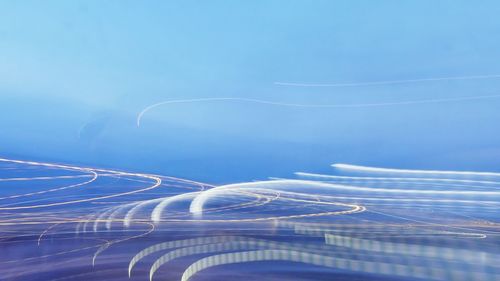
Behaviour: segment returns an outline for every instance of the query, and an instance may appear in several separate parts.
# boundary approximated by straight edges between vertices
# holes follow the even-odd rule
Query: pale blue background
[[[500,79],[439,81],[392,85],[333,88],[296,88],[273,85],[274,81],[322,83],[358,82],[494,74],[500,74],[500,2],[496,1],[265,1],[58,1],[0,1],[0,156],[70,163],[173,175],[217,183],[257,179],[273,176],[289,176],[295,171],[329,172],[332,162],[411,168],[500,170],[500,99],[364,108],[323,109],[289,108],[234,102],[216,102],[160,106],[146,114],[141,128],[135,128],[135,116],[147,105],[164,100],[206,97],[238,97],[307,104],[337,104],[382,102],[499,94]]]

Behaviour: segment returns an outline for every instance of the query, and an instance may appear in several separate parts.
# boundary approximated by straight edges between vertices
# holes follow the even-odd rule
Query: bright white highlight
[[[154,189],[161,185],[162,181],[161,178],[154,176],[145,174],[133,173],[128,173],[109,170],[101,169],[85,168],[74,166],[63,165],[39,162],[31,161],[14,160],[10,159],[0,158],[0,162],[4,162],[37,166],[52,168],[75,170],[83,172],[100,172],[111,173],[118,176],[124,175],[125,176],[133,176],[147,179],[154,180],[154,183],[150,186],[144,188],[126,192],[90,198],[73,200],[62,202],[53,203],[36,205],[24,206],[0,207],[0,210],[13,210],[30,209],[41,208],[65,205],[87,202],[118,197],[142,192]]]
[[[433,279],[440,280],[447,280],[445,271],[443,269],[436,267],[429,268],[420,266],[412,266],[390,263],[362,261],[332,257],[299,251],[281,250],[259,250],[253,251],[229,253],[210,256],[199,260],[188,267],[184,272],[180,281],[187,281],[196,274],[201,271],[208,268],[227,264],[244,263],[262,261],[289,261],[310,264],[327,267],[362,272],[389,275],[417,278],[421,278],[425,280]],[[454,271],[457,275],[463,277],[458,280],[480,280],[476,277],[483,278],[483,274],[474,272],[474,273],[463,271]]]
[[[500,191],[481,191],[457,190],[426,190],[404,189],[382,188],[375,188],[355,186],[348,185],[334,184],[322,182],[301,180],[275,180],[271,181],[265,181],[245,183],[227,185],[221,186],[202,192],[197,196],[195,197],[190,206],[190,212],[194,214],[202,214],[205,203],[209,200],[222,192],[233,191],[241,189],[278,189],[315,188],[323,188],[337,190],[343,190],[351,192],[381,193],[400,194],[440,195],[471,196],[500,196]]]
[[[361,182],[370,181],[379,181],[396,182],[400,181],[405,182],[410,182],[414,181],[419,182],[435,182],[454,183],[477,184],[500,185],[500,182],[492,181],[473,180],[461,179],[439,178],[424,178],[416,177],[418,178],[402,177],[367,177],[345,176],[341,176],[320,174],[300,172],[296,172],[296,176],[322,179],[327,179],[343,181]],[[345,164],[334,164],[337,165],[347,165]],[[360,167],[359,165],[355,167]],[[349,165],[352,167],[353,165]]]
[[[402,169],[384,168],[374,167],[355,165],[337,163],[332,165],[332,167],[342,170],[349,170],[363,172],[387,173],[406,174],[412,174],[419,175],[417,174],[428,175],[433,175],[437,176],[444,175],[467,176],[477,176],[496,177],[500,177],[500,173],[492,172],[485,172],[463,171],[452,171],[430,170],[422,170]]]
[[[140,204],[136,202],[132,202],[134,203],[130,203],[119,206],[118,208],[111,213],[106,221],[106,229],[111,229],[111,225],[112,223],[116,218],[119,214],[127,209],[132,207],[138,204]]]
[[[165,242],[156,244],[141,251],[132,258],[129,264],[128,271],[130,278],[131,272],[135,265],[141,260],[147,256],[160,251],[177,248],[214,243],[220,243],[230,241],[235,241],[245,239],[245,237],[241,236],[212,236],[210,237],[204,237],[182,240],[178,240]]]
[[[204,191],[200,193],[195,197],[190,206],[190,212],[194,214],[202,214],[204,205],[208,200],[216,196],[217,194],[231,192],[233,193],[239,189],[269,189],[283,187],[285,183],[295,184],[299,181],[289,180],[277,180],[275,181],[266,181],[250,182],[234,184],[225,185],[213,188],[209,190]],[[289,184],[287,187],[291,187]],[[301,185],[302,188],[305,185]]]
[[[173,196],[165,199],[155,207],[151,214],[151,220],[156,223],[160,222],[161,221],[161,217],[163,212],[166,207],[175,202],[193,198],[199,194],[201,193],[199,192],[193,192],[189,193],[186,193]]]
[[[126,213],[123,223],[124,223],[124,226],[129,227],[133,218],[137,212],[148,205],[157,203],[162,201],[166,199],[164,198],[159,198],[155,199],[149,200],[142,202],[138,203]]]

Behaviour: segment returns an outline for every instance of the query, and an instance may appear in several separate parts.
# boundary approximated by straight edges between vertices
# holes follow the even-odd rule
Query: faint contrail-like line
[[[499,98],[500,95],[496,95],[468,96],[462,97],[434,99],[414,100],[395,102],[371,103],[349,104],[308,104],[286,103],[269,101],[265,100],[246,98],[219,97],[209,98],[186,99],[174,100],[170,100],[156,103],[146,107],[137,116],[136,123],[138,128],[139,127],[144,114],[154,108],[162,105],[180,103],[189,103],[215,101],[234,101],[255,103],[268,105],[289,107],[310,108],[354,108],[373,107],[384,106],[405,105],[416,104],[437,103],[457,101],[472,100],[495,98]]]
[[[401,80],[396,80],[376,81],[370,82],[348,83],[306,83],[284,82],[274,82],[275,85],[284,86],[307,87],[345,87],[368,86],[383,85],[402,84],[423,82],[442,81],[462,80],[466,80],[487,79],[500,78],[500,74],[494,74],[490,75],[486,75],[464,76],[448,77],[428,78],[413,79]]]

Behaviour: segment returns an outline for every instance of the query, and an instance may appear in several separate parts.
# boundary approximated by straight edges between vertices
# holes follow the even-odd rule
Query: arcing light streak
[[[87,176],[93,176],[90,180],[80,183],[65,186],[41,191],[22,194],[13,195],[5,197],[1,197],[0,200],[17,198],[22,197],[37,195],[52,192],[63,190],[67,189],[86,185],[93,182],[98,178],[98,174],[96,172],[92,171],[87,171],[92,174]]]
[[[136,205],[127,212],[124,218],[124,226],[128,227],[130,226],[130,222],[132,221],[135,214],[141,209],[148,205],[157,203],[162,201],[166,199],[164,198],[157,198],[155,199],[148,200],[141,202],[137,203]]]
[[[189,193],[186,193],[164,198],[160,198],[149,200],[139,203],[133,208],[128,211],[124,219],[124,226],[129,226],[134,216],[139,210],[147,205],[154,204],[160,202],[153,210],[151,213],[151,220],[156,223],[161,222],[161,218],[164,211],[169,205],[175,202],[194,198],[199,192],[193,192]],[[274,200],[280,196],[276,195],[273,199],[268,199],[262,203],[255,203],[262,198],[259,198],[253,202],[243,203],[212,209],[210,210],[214,211],[219,211],[232,209],[243,208],[247,206],[255,206],[262,205]]]
[[[152,185],[141,189],[120,193],[108,195],[100,196],[92,198],[73,200],[69,201],[45,204],[27,206],[7,207],[0,207],[0,210],[11,210],[28,209],[49,207],[65,205],[78,203],[89,202],[97,200],[112,198],[127,195],[138,193],[154,189],[161,185],[161,178],[156,176],[149,175],[136,173],[129,173],[109,170],[101,169],[82,168],[82,167],[64,165],[45,163],[40,162],[28,161],[16,160],[0,158],[0,162],[6,162],[19,164],[23,164],[47,167],[52,168],[57,168],[75,170],[83,172],[90,172],[88,171],[100,172],[113,173],[117,175],[120,175],[140,177],[150,179],[156,182]]]
[[[226,206],[207,209],[213,212],[217,212],[230,210],[234,210],[252,207],[255,207],[265,205],[275,200],[279,199],[281,195],[279,192],[275,192],[273,196],[267,196],[255,193],[245,192],[241,192],[247,194],[250,196],[254,196],[257,198],[254,200],[249,202],[239,203]]]
[[[194,198],[199,194],[202,192],[189,192],[191,193],[186,193],[173,196],[165,199],[155,207],[151,214],[151,220],[156,223],[160,221],[164,209],[169,205],[175,202]]]
[[[445,258],[437,263],[435,259],[431,263],[440,265],[440,267],[445,267],[449,264],[448,259],[470,261],[475,264],[481,266],[490,258],[494,261],[496,256],[487,253],[463,250],[453,251],[456,249],[434,247],[420,248],[410,248],[418,253],[406,253],[403,257],[399,255],[401,249],[410,249],[395,243],[369,245],[360,249],[367,251],[379,252],[383,249],[392,254],[388,259],[386,254],[383,259],[379,254],[363,253],[360,257],[358,249],[345,251],[338,248],[328,247],[329,244],[323,245],[314,245],[309,244],[280,242],[267,240],[241,237],[241,239],[218,243],[210,243],[179,248],[171,251],[157,259],[151,267],[149,276],[152,281],[155,272],[163,265],[175,259],[194,255],[226,252],[256,250],[281,250],[289,252],[305,252],[313,255],[326,255],[324,257],[347,261],[347,263],[356,263],[358,259],[368,259],[368,261],[361,261],[361,265],[376,265],[382,267],[390,262],[393,263],[392,267],[397,268],[402,265],[405,266],[422,262],[417,256],[421,253],[432,258]],[[212,262],[211,257],[215,260],[224,258],[218,255],[209,257],[204,260],[208,266]],[[355,265],[347,269],[361,271],[365,271],[367,267]],[[379,269],[373,269],[372,273],[393,273]],[[434,251],[439,250],[445,252],[427,254],[425,250]],[[455,254],[467,254],[467,257],[450,257]],[[338,247],[346,247],[345,243],[333,244]],[[379,248],[386,245],[388,249]],[[379,261],[384,260],[385,264]],[[432,276],[429,270],[428,275]],[[364,247],[366,242],[362,242]],[[436,266],[431,265],[431,268]]]
[[[200,254],[204,254],[216,252],[239,251],[255,249],[264,248],[265,250],[265,243],[255,241],[241,240],[242,241],[237,240],[233,242],[213,243],[181,248],[172,251],[162,256],[154,262],[150,269],[149,273],[149,277],[150,281],[152,281],[155,272],[162,266],[172,260],[175,259],[187,256]]]
[[[96,218],[96,214],[92,214],[87,216],[88,217],[85,221],[79,222],[78,223],[76,227],[76,234],[79,234],[80,232],[80,225],[82,228],[82,232],[85,233],[87,232],[87,226],[90,222],[91,224],[92,218]]]
[[[193,184],[199,186],[202,191],[206,189],[208,187],[214,187],[213,185],[196,181],[185,179],[178,178],[167,176],[161,176],[164,178],[169,180],[173,180],[179,182],[187,183],[189,184]]]
[[[366,211],[366,207],[354,204],[336,203],[327,203],[330,204],[340,206],[350,207],[351,209],[339,211],[330,211],[313,213],[290,215],[286,215],[270,216],[253,218],[231,219],[171,219],[161,220],[161,222],[179,222],[194,223],[198,222],[203,223],[238,223],[255,222],[272,221],[288,219],[292,219],[307,218],[325,216],[343,215],[359,213]],[[0,226],[15,225],[33,225],[51,223],[58,223],[62,222],[67,223],[71,222],[76,223],[81,222],[85,222],[85,220],[54,220],[50,221],[35,221],[21,222],[17,221],[8,223],[0,222]],[[114,222],[122,222],[125,220],[119,219],[115,219]],[[107,220],[99,220],[99,222],[107,222]],[[309,203],[313,203],[316,201],[306,201]],[[299,200],[303,202],[307,200]]]
[[[327,199],[334,200],[338,197],[334,196],[314,195],[305,193],[301,193],[286,191],[281,191],[276,193],[275,197],[269,200],[270,201],[279,200],[290,201],[308,203],[312,203],[320,205],[324,205],[347,206],[351,207],[353,205],[340,204],[337,202],[332,202],[320,201],[320,199]],[[246,191],[241,190],[244,188],[232,188],[228,190],[227,188],[222,188],[213,190],[213,192],[210,192],[210,198],[217,197],[217,196],[231,194],[231,195],[238,194],[245,194],[258,195],[262,196],[257,192],[268,193],[272,190],[263,188],[248,187],[243,189]],[[315,200],[300,199],[292,198],[286,196],[304,197],[311,198]]]
[[[196,220],[191,220],[189,221],[212,222],[253,222],[274,220],[283,219],[303,218],[312,217],[327,216],[353,214],[356,213],[363,212],[367,209],[363,206],[353,204],[349,204],[337,202],[324,202],[316,200],[305,200],[289,198],[284,198],[280,195],[280,199],[307,203],[333,205],[351,208],[351,209],[339,211],[327,211],[314,213],[287,215],[261,217],[255,218],[231,219],[218,219]],[[225,193],[229,191],[233,192],[242,192],[237,189],[258,190],[265,190],[268,192],[273,188],[264,188],[254,187],[263,183],[267,184],[271,183],[274,184],[279,183],[275,188],[283,187],[290,188],[304,187],[304,184],[296,184],[301,181],[285,180],[287,181],[275,181],[253,182],[221,186],[202,192],[194,198],[190,206],[190,212],[199,215],[203,214],[203,207],[206,201],[220,193]],[[288,183],[286,186],[280,184],[284,182]],[[323,187],[320,183],[318,186]]]
[[[203,192],[194,198],[190,206],[190,212],[194,214],[202,214],[204,204],[211,198],[223,190],[251,189],[254,188],[277,189],[284,188],[288,189],[293,188],[297,188],[312,187],[332,189],[351,191],[359,191],[364,192],[402,194],[444,195],[455,195],[476,196],[480,195],[485,196],[500,196],[500,192],[496,191],[461,191],[439,190],[416,190],[400,189],[374,188],[353,186],[301,180],[273,180],[271,181],[263,181],[226,185],[217,187]]]
[[[150,234],[157,223],[162,231],[154,236],[163,239],[196,238],[182,241],[171,241],[151,246],[138,253],[129,263],[129,275],[138,262],[145,262],[145,255],[158,260],[151,260],[150,276],[158,277],[160,266],[174,259],[189,255],[202,255],[206,258],[194,263],[202,265],[190,271],[191,276],[207,267],[227,263],[266,260],[278,260],[307,263],[311,260],[328,267],[358,272],[357,275],[378,274],[393,275],[426,280],[498,280],[496,243],[498,225],[495,221],[499,195],[489,192],[500,186],[499,178],[472,176],[464,177],[454,174],[437,176],[426,174],[369,175],[371,177],[352,177],[305,174],[311,180],[281,180],[244,183],[215,187],[209,190],[168,197],[167,194],[149,192],[142,197],[131,196],[114,200],[106,200],[74,206],[73,213],[66,208],[4,212],[0,227],[6,230],[0,244],[7,247],[21,245],[27,241],[40,241],[51,233],[51,245],[48,240],[28,256],[41,258],[37,251],[51,250],[56,243],[58,248],[74,245],[82,240],[72,240],[70,226],[94,223],[97,230],[113,226],[113,238],[97,246],[93,261],[114,243],[127,243],[102,260],[102,266],[120,266],[117,259],[140,245],[153,241],[146,239],[140,242],[125,241]],[[154,224],[150,224],[150,212],[164,201],[176,202],[180,196],[186,196],[186,201],[163,206],[164,214]],[[190,212],[196,200],[204,197],[207,204],[196,207],[205,217],[195,220],[185,209],[185,203],[190,203]],[[197,185],[168,180],[161,176],[163,186],[179,187],[185,192],[199,189]],[[43,267],[52,268],[81,261],[80,257],[47,261]],[[422,186],[427,190],[410,189],[400,186],[404,182],[434,183],[432,187]],[[370,212],[353,216],[337,216],[333,223],[333,217],[316,219],[317,216],[345,215],[363,211],[365,203]],[[475,184],[483,190],[467,188],[465,193],[457,193],[453,187],[459,183],[467,187]],[[141,182],[141,186],[152,184],[151,179],[123,176],[124,180]],[[115,228],[114,222],[133,225],[133,229]],[[8,270],[22,272],[31,265],[21,265]],[[328,243],[328,235],[343,236],[340,240]],[[50,198],[51,203],[70,199],[64,197]],[[152,229],[139,229],[136,224],[149,224]],[[234,236],[206,237],[207,233]],[[101,232],[90,235],[91,239],[101,238]],[[104,231],[102,238],[110,237],[111,231]],[[483,240],[462,239],[472,235]],[[69,227],[56,227],[49,224],[65,224]],[[233,251],[253,251],[240,255]],[[189,259],[176,260],[176,266]],[[292,226],[283,228],[283,221]],[[74,192],[77,200],[82,194]],[[463,198],[462,194],[477,196]],[[20,206],[35,203],[21,202]],[[12,237],[27,237],[22,239],[9,239]],[[84,234],[77,239],[88,239]],[[91,195],[86,193],[85,198],[102,194]],[[480,233],[464,233],[473,230]],[[95,217],[84,216],[96,213]],[[220,255],[229,252],[234,255]],[[327,273],[334,275],[336,270]],[[99,172],[99,176],[107,174]]]
[[[411,174],[434,175],[436,176],[441,175],[448,175],[471,176],[500,177],[500,173],[492,172],[485,172],[463,171],[452,171],[430,170],[419,170],[405,169],[383,168],[355,165],[338,163],[337,163],[332,165],[332,167],[343,170],[349,170],[363,172],[389,173],[404,174]]]
[[[275,85],[286,86],[309,87],[349,87],[364,86],[383,85],[402,84],[424,82],[441,81],[464,80],[487,79],[491,79],[500,78],[500,74],[493,74],[491,75],[483,75],[465,76],[447,77],[429,78],[413,79],[399,80],[377,81],[369,82],[347,83],[334,83],[328,84],[306,83],[278,82],[274,82]]]
[[[98,256],[101,253],[112,245],[118,243],[124,242],[125,241],[134,239],[146,236],[151,233],[155,230],[155,225],[151,223],[145,222],[141,222],[150,226],[149,230],[141,234],[121,239],[118,239],[113,241],[109,241],[102,245],[95,253],[92,259],[92,266],[95,266],[95,263]]]
[[[304,187],[304,182],[311,183],[308,181],[286,180],[274,180],[270,181],[263,181],[251,182],[232,184],[220,186],[201,192],[195,197],[190,206],[190,212],[194,214],[199,214],[203,213],[203,208],[206,201],[215,196],[219,193],[223,192],[236,191],[240,189],[261,190],[271,190],[274,188],[284,188],[282,187],[291,188]]]
[[[298,242],[297,243],[279,242],[270,240],[258,239],[246,237],[241,237],[234,240],[230,237],[229,241],[217,243],[209,243],[185,247],[180,247],[167,253],[156,260],[150,269],[150,281],[151,281],[155,272],[163,265],[175,259],[188,256],[220,252],[241,251],[255,249],[292,250],[301,251],[306,250],[312,253],[321,254],[331,254],[333,249],[325,245],[306,244]],[[335,255],[341,257],[352,258],[353,254],[338,252],[336,250]]]
[[[210,256],[199,260],[189,266],[184,272],[180,281],[188,281],[192,276],[205,269],[216,266],[229,264],[242,263],[261,261],[289,261],[309,264],[333,268],[362,272],[389,275],[394,275],[404,277],[421,278],[425,280],[433,279],[438,280],[447,280],[446,271],[443,269],[435,267],[430,268],[419,266],[411,266],[388,263],[361,261],[338,258],[298,251],[282,250],[259,250],[252,251],[229,253]],[[483,274],[476,272],[459,271],[461,278],[456,280],[480,280],[476,277],[482,278]]]
[[[44,235],[46,235],[50,230],[59,225],[61,224],[59,223],[55,224],[54,224],[50,226],[43,231],[38,238],[37,243],[38,246],[40,246],[41,241]]]
[[[290,243],[278,242],[260,239],[242,237],[233,241],[217,243],[209,243],[205,244],[179,248],[171,251],[156,260],[150,269],[150,281],[152,281],[154,273],[163,265],[175,259],[188,256],[220,252],[239,251],[261,249],[270,249],[268,248],[277,249],[288,250],[292,249],[297,250],[305,250],[303,249],[326,253],[325,246],[320,244],[316,247],[310,247],[313,245],[305,245],[301,243]]]
[[[219,243],[223,242],[240,240],[246,238],[243,236],[213,236],[211,237],[204,237],[182,240],[178,240],[165,242],[151,246],[141,251],[132,258],[129,264],[128,271],[130,277],[133,268],[139,261],[145,257],[157,252],[161,251],[175,248],[186,247],[203,244],[215,243]]]
[[[100,214],[94,222],[93,227],[93,232],[97,232],[98,230],[98,228],[99,222],[107,221],[106,222],[108,221],[103,219],[110,214],[119,207],[112,207]]]
[[[113,222],[117,215],[118,215],[123,211],[136,205],[140,203],[136,202],[132,202],[134,203],[130,203],[124,204],[115,209],[109,216],[106,223],[106,228],[109,230],[111,227],[112,222]]]
[[[276,102],[264,100],[248,98],[219,97],[175,100],[171,100],[155,103],[143,109],[137,116],[136,123],[138,128],[140,127],[141,121],[145,113],[156,107],[167,104],[184,103],[206,102],[211,101],[232,101],[256,103],[268,105],[289,107],[308,108],[352,108],[375,107],[384,106],[405,105],[418,104],[437,103],[458,101],[473,100],[495,98],[499,98],[500,95],[483,95],[479,96],[470,96],[451,98],[432,99],[412,100],[396,102],[367,103],[353,104],[302,104],[290,103]]]
[[[242,236],[208,236],[210,237],[193,238],[195,239],[178,240],[165,242],[148,247],[137,254],[131,259],[128,270],[129,272],[129,278],[131,275],[131,271],[137,263],[145,257],[161,251],[169,250],[179,248],[179,252],[172,252],[158,259],[150,270],[150,277],[163,264],[174,258],[189,254],[191,255],[201,253],[203,251],[214,250],[212,246],[206,246],[210,245],[233,245],[230,243],[239,243],[245,246],[244,243],[248,246],[256,245],[262,247],[278,247],[288,248],[292,247],[306,249],[314,251],[320,251],[325,250],[325,245],[313,245],[298,243],[285,243],[265,240]],[[216,246],[218,250],[220,246]],[[199,248],[195,246],[200,246]]]

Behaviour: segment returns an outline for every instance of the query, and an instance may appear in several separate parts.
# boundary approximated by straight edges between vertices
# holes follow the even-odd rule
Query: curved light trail
[[[0,182],[31,182],[48,179],[42,186],[71,182],[78,178],[92,179],[95,172],[100,181],[88,183],[85,188],[77,189],[66,188],[64,192],[41,196],[46,192],[60,187],[49,186],[46,191],[34,191],[30,201],[13,198],[8,207],[29,207],[25,209],[0,209],[1,246],[8,255],[0,258],[0,266],[9,265],[3,276],[28,279],[42,258],[44,267],[64,270],[76,265],[74,280],[120,278],[120,276],[100,276],[96,273],[108,269],[125,269],[127,262],[129,276],[134,272],[137,278],[160,278],[173,275],[159,269],[175,259],[175,266],[184,269],[183,280],[187,280],[209,267],[232,263],[275,260],[285,262],[290,266],[298,262],[347,271],[353,276],[383,275],[403,279],[416,277],[426,280],[498,280],[498,244],[500,224],[495,220],[500,203],[500,173],[488,172],[412,170],[369,167],[341,164],[334,165],[336,174],[328,175],[301,172],[295,174],[306,179],[277,179],[216,186],[177,178],[27,161],[0,161],[13,164],[23,169],[15,172],[16,176]],[[80,172],[86,175],[61,175],[58,170]],[[201,259],[189,265],[188,255],[194,258],[202,255]],[[51,177],[43,175],[47,167],[47,173],[59,175]],[[89,264],[95,265],[94,271],[87,271]],[[30,207],[48,204],[44,209]],[[112,196],[115,200],[98,200]]]
[[[192,193],[188,193],[180,194],[175,196],[169,197],[160,202],[154,209],[151,214],[151,220],[156,223],[160,221],[161,219],[162,214],[165,208],[169,205],[175,202],[194,198],[199,194],[202,192],[190,192]]]
[[[188,267],[184,272],[180,281],[187,281],[202,270],[212,267],[229,264],[254,262],[261,261],[289,261],[347,270],[367,273],[371,273],[388,275],[436,280],[448,280],[440,276],[446,276],[444,270],[437,268],[427,268],[419,266],[408,266],[396,264],[383,263],[349,260],[314,254],[300,251],[278,250],[258,250],[252,251],[229,253],[210,256],[199,260]],[[476,275],[476,272],[458,271],[464,277],[456,280],[480,280],[478,279],[469,277],[483,277],[481,273]]]
[[[5,207],[0,207],[0,210],[14,210],[29,209],[50,207],[66,205],[78,203],[88,202],[105,199],[118,197],[142,192],[154,189],[161,185],[162,181],[159,177],[144,174],[132,173],[128,173],[109,170],[101,169],[95,169],[83,168],[75,166],[62,165],[38,162],[30,161],[15,160],[0,158],[0,162],[5,162],[30,165],[47,167],[52,168],[56,168],[69,169],[81,171],[87,171],[91,170],[97,172],[102,172],[113,173],[117,175],[134,176],[154,180],[154,184],[148,187],[132,191],[103,196],[99,196],[92,198],[73,200],[62,202],[27,206]]]
[[[480,95],[476,96],[466,96],[451,98],[427,99],[390,102],[368,103],[346,104],[302,104],[294,103],[276,102],[272,101],[249,98],[219,97],[170,100],[160,102],[150,105],[145,108],[137,115],[136,122],[137,127],[140,127],[143,116],[149,111],[159,106],[170,104],[190,103],[209,102],[213,101],[238,102],[254,103],[275,106],[305,108],[356,108],[373,107],[394,106],[401,105],[424,104],[435,103],[452,102],[472,100],[490,99],[495,98],[500,98],[500,95]]]
[[[93,182],[98,179],[98,175],[97,173],[93,171],[89,171],[89,174],[90,172],[92,177],[90,180],[80,183],[69,185],[67,185],[47,190],[22,194],[13,195],[4,197],[0,197],[0,200],[9,199],[38,195],[47,193],[52,192],[60,191],[63,190],[76,187],[84,186]]]

